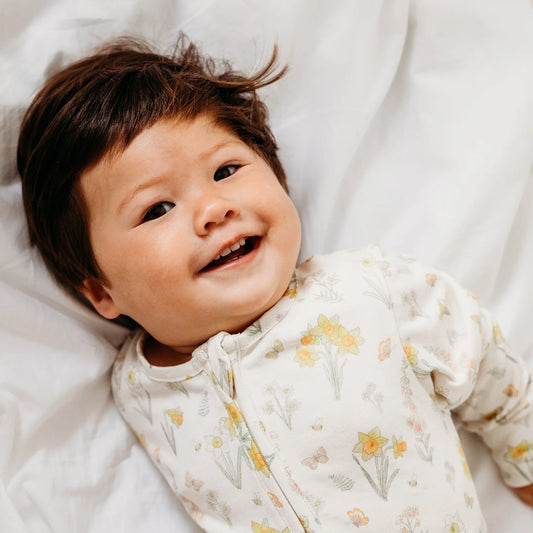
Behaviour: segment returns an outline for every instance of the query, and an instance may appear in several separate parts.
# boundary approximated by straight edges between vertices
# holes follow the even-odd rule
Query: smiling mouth
[[[248,254],[258,246],[261,237],[248,237],[246,238],[242,238],[233,245],[223,250],[216,258],[203,268],[199,272],[205,272],[235,261]]]

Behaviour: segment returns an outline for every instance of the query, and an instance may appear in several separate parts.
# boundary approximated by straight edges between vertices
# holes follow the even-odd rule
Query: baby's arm
[[[385,257],[391,263],[393,274],[390,281],[401,338],[411,353],[416,352],[414,370],[431,394],[433,390],[436,403],[452,411],[457,421],[465,428],[480,435],[489,447],[505,481],[524,502],[533,506],[533,385],[527,365],[508,348],[498,326],[487,312],[479,306],[478,300],[446,274],[432,270],[417,262]]]

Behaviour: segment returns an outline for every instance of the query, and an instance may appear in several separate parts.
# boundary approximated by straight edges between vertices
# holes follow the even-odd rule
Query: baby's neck
[[[158,366],[163,367],[179,365],[185,363],[191,359],[191,353],[183,353],[176,351],[168,346],[162,344],[149,335],[147,335],[143,347],[143,352],[146,359],[152,366]]]

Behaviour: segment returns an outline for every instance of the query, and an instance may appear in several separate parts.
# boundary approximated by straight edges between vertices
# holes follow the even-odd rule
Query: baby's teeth
[[[241,238],[240,240],[233,245],[232,246],[225,249],[214,259],[215,261],[230,254],[232,251],[236,251],[237,250],[246,243],[246,239],[245,238]]]
[[[242,238],[240,240],[230,247],[231,251],[235,251],[237,250],[246,243],[246,239]]]

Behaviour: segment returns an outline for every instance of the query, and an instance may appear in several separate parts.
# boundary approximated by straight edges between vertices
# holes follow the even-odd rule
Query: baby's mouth
[[[256,248],[259,245],[260,237],[252,237],[242,238],[230,247],[223,250],[216,258],[203,268],[199,272],[205,272],[213,269],[225,264],[227,264],[237,260],[246,255]]]

